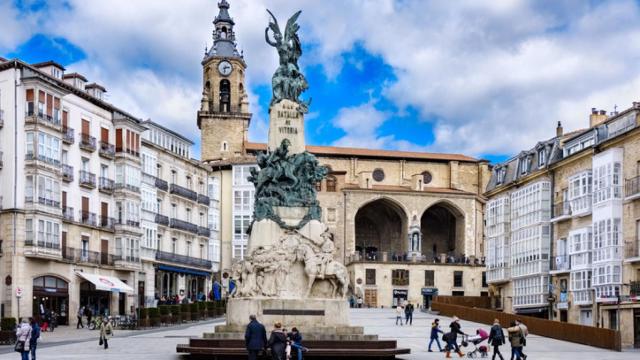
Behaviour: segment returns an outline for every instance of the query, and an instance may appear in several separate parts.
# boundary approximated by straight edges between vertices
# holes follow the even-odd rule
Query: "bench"
[[[309,351],[304,353],[304,358],[318,359],[350,358],[351,360],[360,359],[394,359],[396,355],[409,354],[411,349],[405,349],[397,348],[397,342],[394,340],[360,340],[352,341],[310,340],[303,343],[305,347],[309,348]],[[195,359],[201,358],[221,360],[226,359],[246,359],[247,353],[243,340],[225,339],[191,339],[189,344],[183,344],[177,345],[177,353],[190,354],[190,358]],[[264,354],[265,359],[268,354]]]

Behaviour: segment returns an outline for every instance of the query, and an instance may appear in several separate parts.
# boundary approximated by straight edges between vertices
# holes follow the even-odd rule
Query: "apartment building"
[[[209,215],[208,208],[212,203],[219,209],[219,194],[209,198],[207,192],[220,189],[210,185],[207,170],[191,157],[191,141],[151,121],[142,121],[105,101],[105,88],[76,73],[65,73],[64,67],[52,61],[36,64],[27,64],[19,60],[0,62],[0,255],[0,273],[4,280],[0,286],[0,316],[40,316],[40,307],[57,312],[63,325],[82,306],[88,306],[96,314],[131,314],[136,307],[152,305],[159,294],[193,296],[209,292],[217,232],[209,231],[216,213]]]
[[[539,316],[561,321],[621,330],[623,347],[640,346],[640,255],[638,251],[640,235],[640,124],[640,103],[634,103],[630,109],[609,114],[601,110],[592,109],[587,128],[565,134],[558,125],[557,136],[494,167],[486,194],[487,198],[485,235],[486,239],[487,277],[495,307],[505,311]],[[514,201],[527,190],[536,200],[524,207]],[[524,244],[519,231],[529,229]],[[530,221],[534,221],[539,229],[528,228]],[[522,281],[530,275],[540,279]]]

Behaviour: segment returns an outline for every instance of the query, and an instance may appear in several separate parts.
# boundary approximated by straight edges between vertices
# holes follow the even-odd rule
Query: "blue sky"
[[[267,110],[271,95],[270,78],[277,64],[276,52],[264,43],[264,28],[268,21],[264,8],[271,8],[282,22],[297,9],[302,9],[300,36],[305,46],[301,64],[311,87],[303,96],[314,99],[306,119],[308,144],[459,153],[500,161],[555,134],[555,123],[561,120],[567,131],[585,127],[591,107],[609,110],[626,108],[636,99],[640,82],[637,65],[640,55],[640,11],[635,1],[525,1],[475,2],[363,0],[337,1],[264,1],[230,0],[239,47],[244,50],[253,119],[249,137],[253,141],[266,141]],[[201,94],[201,61],[205,45],[211,46],[212,20],[217,13],[216,0],[185,0],[178,7],[174,1],[128,1],[92,2],[73,0],[44,2],[0,0],[0,21],[5,28],[0,36],[0,56],[34,62],[52,59],[108,88],[109,101],[129,112],[179,130],[199,144],[195,117]]]

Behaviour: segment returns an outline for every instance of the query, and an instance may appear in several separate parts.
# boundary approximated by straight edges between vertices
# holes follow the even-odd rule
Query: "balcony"
[[[79,170],[79,185],[86,188],[90,189],[94,189],[96,186],[96,178],[95,174],[83,170]]]
[[[173,218],[171,218],[169,222],[169,226],[176,229],[186,231],[194,234],[198,234],[198,226],[194,224],[188,222]]]
[[[209,260],[191,257],[190,256],[182,255],[161,251],[156,251],[156,260],[161,261],[165,261],[180,264],[197,267],[203,268],[208,270],[212,268],[212,262]]]
[[[570,271],[570,261],[569,256],[565,255],[561,255],[563,256],[556,256],[554,261],[552,264],[550,272],[552,274],[557,274],[566,273]]]
[[[73,263],[80,263],[111,266],[114,265],[113,255],[106,253],[91,251],[83,249],[79,249],[71,247],[67,247],[62,249],[62,258]]]
[[[444,254],[436,254],[435,257],[432,251],[426,254],[419,254],[400,252],[389,252],[367,251],[364,255],[361,251],[357,251],[349,255],[348,254],[345,264],[354,263],[363,263],[368,262],[375,263],[379,263],[432,264],[460,265],[475,266],[485,266],[484,259],[480,259],[472,257],[457,256]]]
[[[129,256],[121,255],[114,255],[113,258],[114,261],[114,265],[118,268],[124,268],[134,270],[140,269],[140,258],[138,257]]]
[[[169,188],[169,193],[177,195],[183,197],[190,200],[194,201],[194,202],[198,200],[198,194],[194,191],[188,189],[184,187],[180,186],[176,184],[171,184]]]
[[[75,141],[75,137],[74,130],[73,128],[63,127],[62,130],[63,135],[62,138],[63,143],[68,144],[73,144]]]
[[[61,119],[57,116],[53,116],[45,114],[41,112],[27,111],[25,115],[25,124],[41,124],[59,131],[61,130]]]
[[[39,258],[44,259],[57,260],[62,258],[61,250],[59,243],[47,243],[38,241],[38,242],[31,240],[25,240],[24,255],[26,257]]]
[[[115,220],[114,218],[106,216],[100,216],[99,223],[99,225],[101,228],[113,231],[114,230]]]
[[[638,176],[628,179],[625,180],[625,200],[629,201],[632,200],[640,199],[640,176]]]
[[[210,198],[207,196],[202,194],[198,194],[197,197],[197,202],[200,204],[209,206],[210,202]]]
[[[115,229],[116,233],[125,232],[129,233],[142,234],[142,230],[140,226],[140,221],[138,220],[119,218],[115,218]]]
[[[160,190],[167,192],[169,188],[168,183],[168,182],[157,177],[155,179],[155,187]]]
[[[169,226],[169,219],[167,216],[159,214],[155,214],[155,223],[160,225]]]
[[[64,207],[63,210],[63,221],[72,222],[74,222],[74,208],[72,207]]]
[[[32,152],[27,152],[25,156],[26,164],[24,165],[31,166],[41,167],[51,171],[58,171],[61,165],[61,163],[59,159],[50,158],[46,156],[37,154]]]
[[[100,143],[99,154],[101,156],[108,159],[114,159],[115,157],[115,146],[106,142],[101,141]]]
[[[104,177],[100,177],[99,180],[99,191],[104,193],[107,194],[112,194],[114,190],[114,181],[110,179]]]
[[[115,149],[116,155],[121,156],[125,156],[130,155],[137,158],[140,156],[140,153],[131,149],[119,147],[116,147]]]
[[[62,180],[65,182],[71,182],[74,180],[74,176],[73,171],[74,173],[74,168],[71,166],[67,164],[62,164]]]
[[[58,208],[59,210],[60,206],[60,202],[56,200],[50,199],[40,196],[38,198],[38,202],[39,204],[51,207]]]
[[[630,285],[630,296],[633,297],[640,297],[640,281],[631,281],[629,285]]]
[[[81,137],[80,144],[79,144],[81,149],[91,152],[95,151],[97,149],[96,142],[96,138],[87,134],[82,134],[81,132],[80,139]]]
[[[208,237],[210,236],[210,230],[208,227],[204,227],[198,226],[198,234],[199,236]]]
[[[564,201],[554,204],[553,211],[553,218],[549,221],[553,222],[556,222],[565,220],[570,219],[571,215],[571,206],[569,201]]]
[[[93,213],[85,211],[80,210],[79,213],[79,222],[84,225],[96,227],[97,225],[97,217],[95,213]]]
[[[127,190],[136,193],[140,193],[140,189],[139,187],[124,183],[115,183],[114,187],[116,191],[117,190]]]
[[[629,241],[625,241],[625,258],[624,262],[627,263],[636,263],[640,262],[640,243],[639,245],[640,240],[636,239],[636,240]]]

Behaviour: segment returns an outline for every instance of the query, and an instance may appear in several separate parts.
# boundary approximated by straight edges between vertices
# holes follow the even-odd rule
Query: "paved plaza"
[[[116,335],[110,343],[110,349],[104,351],[97,343],[98,332],[62,327],[54,333],[44,333],[38,349],[38,359],[44,360],[81,359],[134,359],[175,360],[183,358],[175,353],[176,344],[187,342],[188,337],[197,337],[206,331],[212,331],[213,325],[223,322],[216,320],[174,327],[140,331],[117,331]],[[433,315],[415,312],[413,326],[395,326],[395,315],[391,309],[352,309],[352,324],[364,326],[367,334],[379,334],[382,339],[397,339],[400,347],[409,347],[412,351],[411,355],[402,357],[402,359],[444,359],[444,354],[427,352],[428,336]],[[553,359],[610,360],[638,359],[640,352],[633,351],[620,353],[541,337],[531,333],[528,339],[528,345],[525,350],[530,359]],[[20,356],[12,351],[12,347],[2,346],[0,350],[0,359],[16,359]],[[487,326],[462,320],[462,330],[468,333],[479,327],[489,328]],[[440,317],[443,327],[448,327],[450,318]],[[509,346],[502,346],[503,353],[509,353]]]

